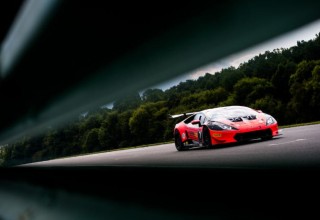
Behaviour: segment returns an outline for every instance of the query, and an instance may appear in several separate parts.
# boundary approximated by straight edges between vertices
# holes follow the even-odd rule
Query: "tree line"
[[[112,109],[100,107],[93,111],[77,117],[62,128],[49,127],[42,135],[35,137],[25,137],[12,144],[5,145],[0,147],[0,165],[9,166],[25,163],[45,160],[68,156],[109,150],[172,140],[174,124],[180,119],[169,119],[168,114],[191,112],[220,106],[237,105],[242,105],[262,110],[274,116],[280,125],[314,121],[320,120],[319,110],[320,106],[320,32],[310,41],[298,41],[296,45],[290,48],[282,48],[260,54],[246,62],[242,63],[238,68],[230,67],[215,73],[207,73],[196,80],[187,80],[164,91],[160,89],[146,89],[142,95],[135,93],[114,102]]]

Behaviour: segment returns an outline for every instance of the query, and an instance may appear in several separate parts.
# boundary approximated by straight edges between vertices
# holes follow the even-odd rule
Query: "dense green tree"
[[[197,80],[197,91],[205,90],[209,90],[214,89],[220,86],[220,72],[217,72],[213,74],[207,73],[203,76],[200,76]]]
[[[268,95],[264,97],[256,100],[255,102],[248,106],[250,107],[257,110],[263,110],[263,112],[270,114],[276,118],[279,124],[284,124],[286,121],[287,120],[286,115],[286,105],[282,104],[281,101],[280,101],[276,99],[271,96]]]
[[[86,133],[84,140],[83,145],[84,152],[91,152],[98,151],[100,148],[99,134],[99,130],[98,128],[94,128],[90,130]]]
[[[320,109],[320,61],[318,61],[317,64],[312,71],[312,75],[311,79],[308,83],[307,86],[309,90],[312,90],[312,95],[310,104],[313,109],[318,110]]]
[[[133,93],[131,94],[126,96],[122,98],[115,101],[113,105],[113,109],[118,111],[121,112],[126,111],[128,110],[137,108],[141,103],[141,99],[139,93]]]
[[[244,77],[244,76],[243,72],[239,69],[237,69],[233,67],[228,67],[230,68],[223,69],[221,70],[220,77],[220,85],[218,85],[228,91],[232,91],[233,88],[237,81],[238,81]]]
[[[228,93],[224,88],[220,87],[219,87],[214,90],[206,90],[196,93],[190,95],[182,98],[180,102],[181,105],[186,107],[189,111],[198,111],[207,108],[212,108],[216,106],[220,102],[224,100],[228,97]]]
[[[132,116],[129,121],[130,129],[134,137],[136,144],[150,143],[154,141],[164,141],[165,121],[168,116],[168,108],[164,106],[167,102],[161,101],[154,103],[148,103],[141,105],[138,109],[133,112]]]
[[[109,114],[108,114],[106,118],[103,122],[98,133],[98,135],[99,141],[103,149],[113,149],[118,147],[120,139],[119,124],[119,115],[117,112],[113,112]]]
[[[164,99],[164,94],[163,90],[159,89],[147,89],[147,90],[143,92],[142,97],[142,101],[145,102],[155,102],[160,101]]]
[[[255,77],[249,78],[247,77],[240,80],[235,84],[234,89],[234,103],[238,105],[244,105],[249,106],[255,102],[255,100],[263,98],[268,94],[272,95],[274,90],[273,86],[268,80],[260,78]]]
[[[85,131],[95,128],[99,128],[101,126],[102,120],[102,115],[98,113],[88,113],[85,120],[84,119],[80,125],[80,129],[82,132]]]
[[[291,61],[290,62],[282,63],[279,64],[276,71],[273,75],[271,79],[271,83],[272,83],[275,89],[275,96],[279,98],[282,102],[287,103],[289,100],[291,96],[290,97],[289,86],[289,81],[290,77],[296,70],[296,64]]]
[[[320,60],[318,61],[303,61],[297,65],[297,69],[295,73],[291,75],[289,83],[290,87],[290,91],[292,98],[288,106],[293,112],[293,115],[296,115],[294,122],[298,122],[309,121],[319,119],[318,114],[319,100],[320,102],[319,95],[319,76]]]

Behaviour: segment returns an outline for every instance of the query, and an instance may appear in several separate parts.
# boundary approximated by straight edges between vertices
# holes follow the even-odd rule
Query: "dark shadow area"
[[[120,167],[58,167],[54,168],[43,167],[41,168],[10,168],[1,170],[1,179],[0,184],[20,183],[37,188],[48,189],[52,197],[56,197],[60,194],[66,194],[70,197],[75,193],[81,195],[83,199],[87,196],[93,197],[100,201],[112,201],[119,205],[118,215],[132,205],[143,207],[147,210],[157,210],[159,217],[172,217],[169,213],[173,213],[180,218],[189,217],[197,219],[208,219],[212,218],[225,219],[281,219],[295,217],[307,218],[317,214],[316,202],[311,198],[316,198],[320,195],[318,186],[320,182],[318,178],[319,169],[252,169],[214,169],[184,168],[142,168]],[[13,184],[11,188],[19,191],[23,187]],[[81,205],[76,208],[91,211],[92,207],[83,207]],[[52,206],[59,205],[59,200],[52,199]],[[109,213],[104,213],[106,218]],[[144,213],[139,213],[140,218]]]
[[[6,36],[8,31],[14,20],[24,1],[22,0],[12,0],[8,1],[1,1],[0,4],[0,45]]]
[[[256,139],[245,141],[234,143],[221,144],[212,146],[212,148],[198,147],[194,147],[187,149],[190,150],[216,150],[228,148],[239,147],[247,145],[249,145],[257,143],[270,143],[275,140],[277,139],[284,138],[281,136],[277,137],[275,137],[271,139],[267,140]]]
[[[220,149],[239,146],[249,145],[257,143],[268,143],[273,141],[279,138],[282,138],[280,137],[274,137],[274,138],[266,140],[256,139],[245,141],[240,142],[236,143],[227,144],[223,145],[224,144],[218,145],[217,145],[215,149]]]

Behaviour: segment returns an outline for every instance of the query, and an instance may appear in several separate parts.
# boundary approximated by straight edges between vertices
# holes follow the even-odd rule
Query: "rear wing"
[[[170,118],[175,119],[173,118],[185,117],[198,113],[196,112],[193,112],[189,113],[185,113],[173,115],[168,114],[170,115],[168,115],[169,117]]]

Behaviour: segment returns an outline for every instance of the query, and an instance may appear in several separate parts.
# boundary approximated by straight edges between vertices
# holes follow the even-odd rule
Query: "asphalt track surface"
[[[168,144],[139,148],[81,156],[47,161],[23,165],[26,166],[48,166],[52,167],[59,166],[108,166],[131,167],[199,167],[243,169],[244,168],[280,168],[303,167],[320,167],[320,125],[310,125],[291,128],[282,129],[282,135],[267,141],[254,140],[246,143],[219,146],[213,149],[194,148],[186,151],[178,152],[175,148],[174,144]]]
[[[116,218],[130,210],[136,211],[137,216],[145,217],[136,219],[147,219],[145,213],[155,213],[153,219],[279,219],[311,219],[318,215],[319,209],[317,201],[320,197],[320,181],[319,177],[320,165],[320,125],[311,125],[299,127],[283,129],[283,135],[268,141],[255,140],[248,143],[224,146],[214,149],[195,149],[179,152],[175,149],[174,144],[168,144],[61,159],[30,164],[6,170],[0,174],[11,181],[14,180],[13,184],[5,182],[5,185],[14,187],[16,182],[25,182],[34,187],[39,186],[51,189],[48,194],[53,196],[52,201],[58,201],[55,207],[69,207],[68,200],[57,200],[62,192],[66,192],[67,199],[73,199],[72,193],[80,194],[72,201],[79,201],[73,209],[67,209],[72,214],[74,209],[77,214],[81,210],[86,213],[101,213],[109,219],[110,215],[106,208],[110,206],[110,201],[115,201],[120,207],[114,211]],[[86,202],[86,195],[104,199],[107,203],[100,206],[88,206]],[[36,190],[42,196],[36,201],[43,201],[43,188]],[[34,193],[20,195],[28,195],[34,199]],[[135,207],[144,207],[143,212]],[[13,188],[13,192],[21,190]]]

